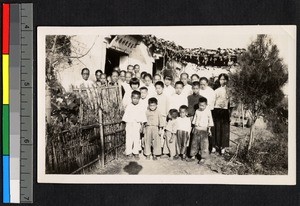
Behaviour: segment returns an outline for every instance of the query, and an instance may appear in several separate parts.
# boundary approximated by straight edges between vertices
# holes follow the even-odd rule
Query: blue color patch
[[[3,156],[3,203],[10,203],[10,156],[5,156],[7,155]]]

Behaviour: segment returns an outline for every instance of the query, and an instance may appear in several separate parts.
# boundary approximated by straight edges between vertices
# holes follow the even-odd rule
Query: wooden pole
[[[104,142],[104,138],[103,123],[102,114],[102,110],[103,109],[99,108],[99,117],[100,133],[100,141],[101,155],[100,162],[101,160],[100,164],[101,162],[101,167],[104,167],[105,160],[104,155],[105,155],[104,148],[105,150]]]

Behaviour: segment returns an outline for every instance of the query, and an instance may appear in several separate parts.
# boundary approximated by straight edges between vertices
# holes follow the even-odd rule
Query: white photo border
[[[37,86],[37,100],[38,105],[37,116],[38,116],[37,123],[37,151],[38,183],[57,183],[102,184],[125,184],[129,183],[142,184],[148,183],[149,184],[233,184],[256,185],[296,185],[296,26],[288,25],[286,26],[151,26],[143,27],[139,26],[135,27],[38,27],[37,31]],[[188,32],[198,33],[205,32],[225,34],[235,33],[252,35],[261,34],[279,34],[284,36],[288,41],[288,50],[283,52],[289,52],[285,61],[288,65],[289,72],[288,87],[288,113],[289,117],[288,132],[288,175],[192,175],[73,175],[69,174],[63,175],[45,173],[45,116],[45,39],[46,35],[94,35],[98,34],[103,35],[132,34],[156,34],[159,38],[159,34],[174,33],[183,35]]]

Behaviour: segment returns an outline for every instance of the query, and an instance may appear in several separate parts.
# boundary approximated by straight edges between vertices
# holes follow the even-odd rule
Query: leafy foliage
[[[284,95],[281,89],[288,79],[287,67],[283,63],[282,59],[278,55],[279,51],[277,47],[267,35],[258,35],[257,39],[249,45],[248,50],[241,55],[239,60],[240,68],[237,72],[231,75],[231,87],[234,96],[239,98],[239,99],[252,114],[252,117],[254,121],[260,116],[264,116],[275,110],[284,97]]]

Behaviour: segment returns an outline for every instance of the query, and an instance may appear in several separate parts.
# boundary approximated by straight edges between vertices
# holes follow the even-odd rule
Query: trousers
[[[153,149],[153,155],[161,155],[161,140],[159,134],[159,130],[158,126],[147,126],[145,130],[145,134],[144,141],[145,139],[144,154],[146,155],[150,155],[151,153],[151,146]]]
[[[139,151],[141,147],[140,142],[140,130],[141,126],[140,123],[132,122],[127,122],[126,125],[126,129],[125,127],[126,133],[126,155],[135,154],[139,154]]]
[[[176,134],[174,137],[172,143],[170,143],[170,139],[172,138],[172,133],[170,131],[166,131],[165,134],[165,139],[164,143],[163,152],[165,154],[170,154],[170,157],[174,157],[177,153],[176,151],[177,143],[177,139]]]
[[[190,146],[190,156],[194,156],[198,154],[204,159],[208,157],[209,153],[209,146],[208,135],[207,131],[194,129],[194,130]]]

